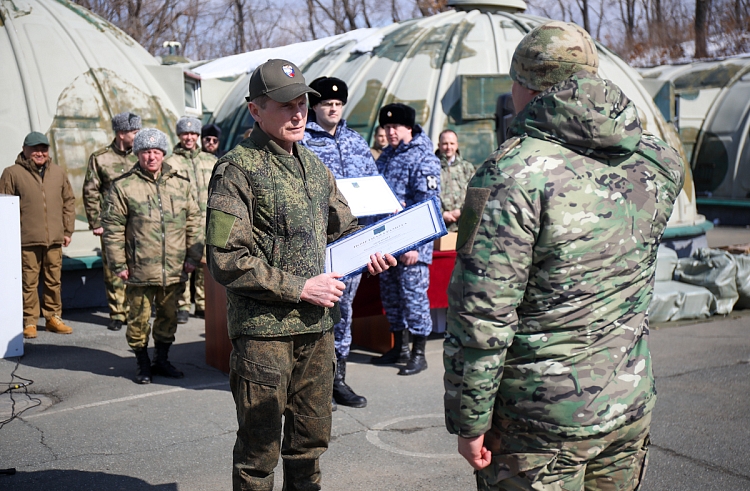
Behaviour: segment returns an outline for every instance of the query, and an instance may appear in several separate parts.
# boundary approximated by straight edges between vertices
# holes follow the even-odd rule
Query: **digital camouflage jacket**
[[[191,181],[193,196],[200,208],[202,213],[202,220],[205,225],[208,194],[208,188],[214,166],[215,166],[217,159],[213,154],[201,151],[200,147],[196,146],[192,151],[188,151],[178,144],[173,149],[173,154],[168,158],[165,161],[172,169],[186,177]]]
[[[316,306],[299,299],[306,280],[325,272],[325,245],[358,229],[357,219],[352,215],[345,199],[338,189],[333,175],[308,148],[295,143],[292,155],[285,151],[265,134],[256,123],[250,136],[220,159],[214,171],[209,190],[207,226],[207,263],[212,276],[227,288],[227,315],[229,335],[234,338],[244,335],[263,337],[276,337],[330,330],[339,317],[338,306],[331,309]]]
[[[440,163],[433,151],[434,146],[420,126],[416,125],[414,131],[413,139],[407,144],[401,142],[397,147],[387,146],[383,151],[376,163],[379,171],[393,190],[397,198],[408,207],[428,199],[434,196],[440,197]],[[418,248],[419,256],[418,261],[427,264],[432,263],[433,243],[429,242]]]
[[[438,153],[440,159],[441,169],[441,202],[443,211],[450,211],[462,208],[464,201],[467,187],[475,172],[475,168],[472,163],[461,158],[460,154],[457,153],[453,162],[449,164],[447,159],[442,155]],[[459,228],[457,223],[446,224],[449,231],[455,232]]]
[[[535,97],[515,119],[511,129],[513,136],[481,166],[471,181],[459,225],[458,258],[449,288],[448,326],[444,346],[446,424],[450,432],[466,437],[482,435],[496,421],[514,421],[521,425],[573,437],[586,437],[609,432],[646,415],[654,406],[655,394],[648,340],[647,309],[651,300],[657,248],[684,180],[684,165],[678,153],[656,137],[643,133],[635,106],[612,82],[578,74]]]
[[[183,268],[186,261],[199,267],[203,249],[203,224],[199,207],[192,195],[189,180],[164,163],[157,179],[136,164],[131,170],[114,181],[106,202],[102,218],[104,247],[110,269],[115,273],[128,269],[130,275],[127,283],[131,285],[154,285],[165,286],[188,280]]]
[[[317,123],[312,121],[307,123],[303,144],[315,153],[332,173],[336,179],[378,175],[378,170],[367,142],[358,133],[347,126],[346,121],[342,119],[337,126],[334,135],[325,130]]]
[[[83,202],[90,229],[102,227],[100,217],[103,205],[112,183],[115,179],[131,169],[138,160],[131,150],[121,151],[114,140],[110,145],[95,152],[90,156],[83,186]]]

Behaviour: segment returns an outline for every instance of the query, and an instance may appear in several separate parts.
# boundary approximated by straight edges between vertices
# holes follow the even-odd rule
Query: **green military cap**
[[[260,96],[266,95],[275,101],[282,103],[288,102],[304,94],[309,93],[319,97],[319,93],[306,85],[304,77],[298,67],[290,61],[279,59],[271,59],[256,68],[251,76],[249,84],[249,94],[245,100],[251,101]]]
[[[50,146],[49,141],[45,135],[39,132],[31,132],[26,136],[24,140],[23,145],[24,146],[32,147],[38,145],[43,145]]]
[[[593,40],[584,29],[572,23],[552,21],[533,29],[522,39],[515,51],[511,62],[510,75],[512,79],[528,89],[539,91],[543,91],[556,84],[583,70],[593,75],[597,74],[599,63],[597,50]]]

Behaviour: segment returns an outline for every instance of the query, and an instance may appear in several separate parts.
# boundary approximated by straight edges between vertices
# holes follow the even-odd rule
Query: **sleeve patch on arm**
[[[208,201],[208,217],[206,229],[206,244],[222,248],[226,248],[233,227],[238,218],[243,216],[242,205],[237,199],[227,196],[219,194],[212,194]]]
[[[472,250],[474,241],[479,228],[483,212],[490,194],[490,189],[486,188],[475,188],[469,187],[467,191],[466,197],[459,221],[459,228],[456,247],[459,254],[469,254]]]

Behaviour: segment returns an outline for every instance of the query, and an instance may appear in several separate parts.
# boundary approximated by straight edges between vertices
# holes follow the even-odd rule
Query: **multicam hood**
[[[634,153],[641,139],[642,129],[635,105],[613,82],[595,77],[586,72],[579,72],[570,78],[541,93],[528,104],[516,117],[509,130],[512,136],[527,135],[531,137],[560,144],[580,154],[606,160],[627,157]]]

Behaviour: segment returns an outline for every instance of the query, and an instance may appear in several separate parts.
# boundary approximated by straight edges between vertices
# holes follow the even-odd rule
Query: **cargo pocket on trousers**
[[[636,465],[640,461],[640,470],[638,478],[638,484],[634,491],[639,491],[643,483],[646,473],[648,465],[650,442],[650,434],[645,438],[643,446],[636,455],[635,461]]]
[[[239,411],[240,406],[246,410],[252,409],[255,413],[259,411],[269,413],[264,415],[271,421],[278,419],[281,411],[277,388],[281,381],[281,373],[278,369],[253,362],[240,356],[237,351],[233,351],[230,358],[230,381],[237,389],[237,393],[234,394],[238,408],[238,415],[244,418],[252,416],[245,411]],[[256,414],[254,418],[261,416]]]
[[[316,458],[320,456],[328,446],[332,425],[332,416],[319,417],[307,416],[301,415],[294,413],[294,433],[292,437],[291,442],[295,454],[303,456],[306,458]]]
[[[518,477],[528,479],[529,482],[535,482],[542,476],[553,470],[557,459],[557,453],[553,452],[545,453],[522,453],[498,455],[492,458],[492,464],[486,468],[477,472],[488,485],[495,485],[504,480],[518,476]]]

